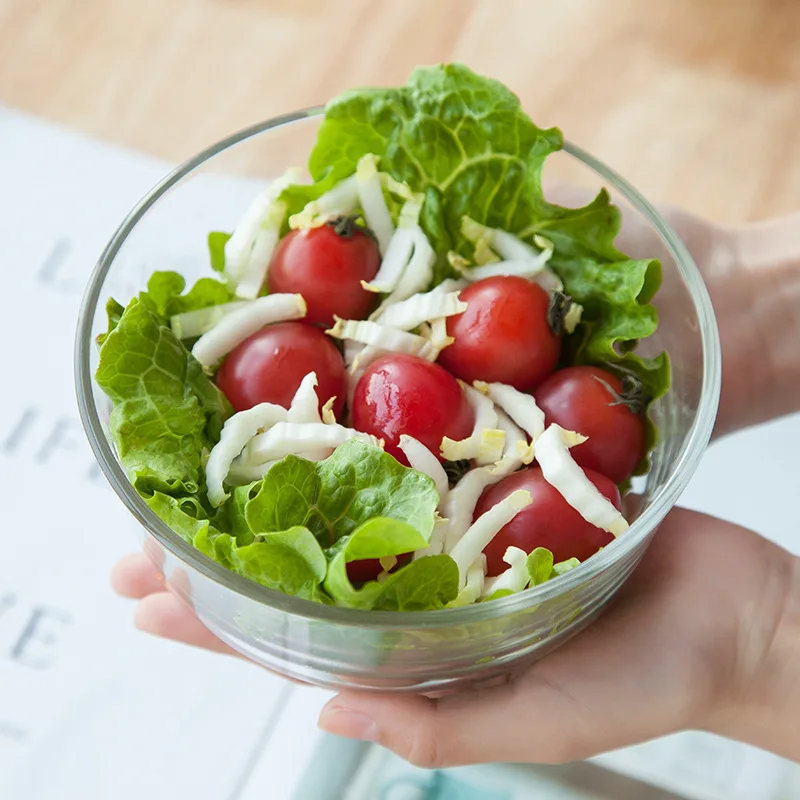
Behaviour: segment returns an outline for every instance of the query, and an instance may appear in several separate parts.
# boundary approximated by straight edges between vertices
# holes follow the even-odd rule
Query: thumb
[[[320,726],[327,731],[341,736],[379,743],[415,766],[432,769],[482,762],[522,762],[559,763],[581,757],[587,749],[584,712],[567,691],[533,674],[535,670],[514,681],[490,689],[476,690],[435,699],[418,696],[381,695],[347,692],[335,697],[325,706],[320,717]]]

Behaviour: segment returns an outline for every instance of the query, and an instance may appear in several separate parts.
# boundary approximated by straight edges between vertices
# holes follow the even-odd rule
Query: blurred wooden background
[[[456,59],[500,79],[516,91],[537,123],[560,126],[568,137],[609,163],[654,199],[680,203],[694,211],[725,220],[753,219],[800,209],[800,0],[336,0],[0,0],[0,102],[177,162],[226,134],[271,115],[318,103],[353,85],[403,83],[413,65]]]

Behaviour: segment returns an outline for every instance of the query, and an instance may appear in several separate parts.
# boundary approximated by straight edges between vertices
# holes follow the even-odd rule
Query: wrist
[[[790,759],[800,761],[800,560],[782,550],[780,560],[773,565],[771,584],[764,594],[781,597],[775,614],[761,614],[765,606],[760,603],[750,609],[751,619],[742,621],[740,650],[761,653],[748,667],[748,657],[741,658],[744,669],[738,671],[737,679],[713,713],[708,729],[712,732],[756,746]],[[763,650],[758,643],[764,643]]]
[[[714,249],[704,268],[704,274],[715,309],[723,345],[723,392],[716,434],[721,434],[776,418],[800,409],[800,352],[796,346],[800,336],[800,215],[764,222],[733,226],[715,226]]]

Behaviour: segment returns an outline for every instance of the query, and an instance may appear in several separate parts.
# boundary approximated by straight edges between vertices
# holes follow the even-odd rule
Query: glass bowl
[[[265,180],[283,173],[287,167],[305,164],[322,118],[322,109],[311,109],[266,121],[225,139],[174,170],[133,209],[109,242],[92,274],[81,308],[76,341],[76,383],[81,418],[97,460],[116,493],[139,522],[145,550],[165,575],[175,593],[191,606],[206,627],[238,652],[285,676],[326,687],[406,692],[444,692],[499,679],[512,669],[552,651],[594,619],[636,567],[657,528],[692,476],[712,431],[720,389],[720,350],[713,310],[700,274],[679,238],[658,212],[621,177],[572,144],[548,160],[548,177],[579,192],[605,185],[631,225],[645,232],[650,254],[662,256],[665,281],[657,300],[663,313],[658,333],[644,344],[646,352],[669,351],[674,373],[672,389],[651,412],[661,432],[648,477],[638,480],[631,527],[623,536],[576,569],[545,584],[499,600],[463,608],[411,613],[354,610],[320,605],[267,589],[232,573],[194,549],[161,521],[132,488],[115,454],[108,427],[110,403],[92,379],[99,359],[94,337],[106,328],[104,305],[109,295],[124,303],[144,287],[151,271],[174,268],[190,281],[210,272],[205,240],[210,230],[231,230]]]

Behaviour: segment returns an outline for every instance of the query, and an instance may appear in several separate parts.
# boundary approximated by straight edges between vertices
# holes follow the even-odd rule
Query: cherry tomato
[[[494,538],[484,550],[487,560],[487,575],[494,576],[504,572],[509,566],[502,560],[508,546],[516,546],[530,554],[536,547],[543,547],[552,551],[556,563],[575,557],[583,561],[611,542],[614,536],[587,522],[544,477],[539,467],[533,467],[514,473],[486,489],[479,500],[475,512],[476,519],[514,491],[521,489],[528,490],[533,502],[517,514]],[[619,509],[620,496],[616,485],[602,475],[590,470],[585,470],[587,476],[597,489]]]
[[[517,276],[499,276],[476,281],[461,292],[460,299],[468,303],[467,311],[447,319],[447,333],[456,340],[440,354],[439,362],[454,375],[468,382],[479,380],[509,384],[522,391],[530,391],[553,372],[560,354],[561,339],[552,332],[548,322],[549,297],[546,291],[532,281]]]
[[[597,471],[618,484],[629,478],[645,453],[645,419],[626,404],[622,381],[610,372],[594,366],[576,366],[557,371],[538,387],[534,395],[537,403],[545,413],[547,424],[554,422],[563,427],[580,433],[588,437],[587,441],[571,449],[571,453],[576,462],[583,467]]]
[[[307,322],[332,326],[334,315],[347,319],[363,319],[376,305],[377,295],[364,289],[360,282],[372,280],[377,272],[380,264],[380,253],[374,240],[348,218],[341,219],[315,228],[292,231],[281,240],[274,255],[267,274],[267,283],[270,293],[301,293],[307,302]]]
[[[383,439],[387,451],[403,464],[409,465],[399,446],[400,434],[407,434],[417,439],[439,457],[442,437],[458,440],[468,437],[472,432],[475,420],[474,412],[456,379],[440,366],[412,355],[392,354],[378,359],[368,367],[356,385],[352,411],[354,428]]]
[[[364,583],[371,580],[374,580],[384,571],[379,559],[364,559],[347,563],[347,576],[351,583],[356,584]],[[397,556],[397,564],[389,572],[393,572],[408,563],[412,554],[408,553]]]
[[[337,416],[342,412],[346,396],[346,372],[342,358],[333,341],[320,329],[302,322],[291,321],[278,323],[267,326],[240,343],[225,359],[217,374],[216,382],[237,412],[250,408],[262,402],[271,402],[288,408],[295,393],[305,375],[312,371],[316,373],[318,382],[317,392],[321,405],[335,395],[334,412]]]

